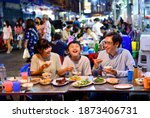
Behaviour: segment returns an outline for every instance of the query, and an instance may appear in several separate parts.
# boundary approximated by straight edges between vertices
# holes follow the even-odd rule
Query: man
[[[68,41],[68,39],[71,35],[70,36],[71,26],[67,26],[62,32],[62,35],[63,41],[67,43]]]
[[[128,75],[128,70],[133,70],[133,65],[135,65],[134,59],[133,58],[129,51],[125,49],[121,48],[119,48],[122,43],[122,39],[120,35],[118,33],[114,32],[109,32],[111,33],[106,34],[105,38],[104,43],[105,50],[101,51],[100,52],[97,59],[94,60],[94,70],[92,71],[99,71],[101,68],[104,72],[104,73],[109,75],[119,77],[123,77]],[[111,66],[112,68],[103,69],[107,66]]]
[[[100,69],[103,70],[103,73],[109,76],[122,77],[127,76],[128,74],[128,70],[133,70],[133,65],[135,65],[134,59],[133,58],[129,51],[125,49],[121,48],[119,48],[122,42],[122,38],[121,37],[118,33],[114,32],[108,32],[110,33],[106,34],[104,41],[104,44],[105,50],[101,51],[100,52],[97,59],[94,60],[94,66],[93,75],[101,71],[100,70]],[[92,93],[91,96],[91,100],[115,100],[113,101],[120,100],[127,100],[128,98],[128,94],[124,93],[120,94],[122,93],[97,93],[99,94]],[[107,69],[106,67],[107,65]],[[109,65],[109,69],[108,67]]]
[[[95,18],[94,21],[95,22],[92,28],[92,30],[100,39],[101,35],[102,37],[103,35],[100,30],[100,26],[101,28],[103,26],[102,22],[101,24],[99,18]]]

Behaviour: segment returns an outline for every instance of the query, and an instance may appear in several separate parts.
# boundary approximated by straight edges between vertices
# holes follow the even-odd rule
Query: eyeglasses
[[[104,41],[105,46],[106,44],[109,45],[113,44],[113,42],[110,42]]]

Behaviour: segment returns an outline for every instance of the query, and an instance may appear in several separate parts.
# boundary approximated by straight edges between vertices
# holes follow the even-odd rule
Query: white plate
[[[79,87],[78,82],[79,84],[82,80],[78,81],[77,81],[71,84],[73,85],[71,86],[79,88],[88,86],[92,84],[94,83],[90,80],[89,79],[90,82],[89,83],[85,85],[80,85]]]
[[[20,80],[19,80],[21,84],[29,82],[27,81],[29,80],[22,79]]]
[[[133,87],[133,85],[131,84],[117,84],[119,85],[114,85],[114,88],[119,89],[129,89]]]
[[[94,78],[93,79],[94,84],[100,84],[98,85],[103,84],[105,84],[107,82],[105,78],[104,81],[100,82],[95,82],[95,81],[97,78],[96,77]]]
[[[69,82],[68,78],[66,78],[66,82],[62,84],[59,84],[55,81],[58,80],[63,79],[61,78],[56,78],[58,79],[54,79],[51,83],[53,84],[51,85],[58,86],[63,86],[68,84]]]
[[[14,77],[10,77],[6,79],[9,81],[17,81],[18,79],[17,78],[15,79]]]
[[[26,83],[22,84],[22,87],[29,88],[31,88],[33,85],[33,83],[29,82],[30,83]]]

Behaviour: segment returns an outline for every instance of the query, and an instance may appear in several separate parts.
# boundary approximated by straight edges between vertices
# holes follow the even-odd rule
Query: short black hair
[[[48,49],[46,48],[52,47],[51,41],[50,43],[48,40],[41,38],[43,39],[39,39],[37,43],[34,47],[34,52],[35,54],[39,54],[41,50]]]
[[[69,43],[67,49],[68,50],[71,44],[76,44],[80,46],[80,50],[81,48],[82,50],[81,45],[79,41],[73,41]]]
[[[55,39],[53,40],[58,40],[62,38],[62,34],[60,33],[55,33],[53,37]]]
[[[114,44],[117,42],[119,42],[119,45],[118,46],[119,48],[122,43],[122,38],[120,34],[116,32],[112,31],[114,32],[108,32],[105,37],[107,37],[112,36],[112,40]]]

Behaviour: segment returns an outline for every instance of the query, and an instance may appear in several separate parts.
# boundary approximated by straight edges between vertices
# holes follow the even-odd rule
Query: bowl
[[[46,72],[42,74],[42,77],[45,79],[50,79],[51,75],[51,73]]]
[[[105,66],[104,69],[112,69],[114,67],[110,66]]]
[[[26,83],[22,84],[22,87],[28,88],[32,88],[33,87],[33,83],[29,82],[30,83]]]
[[[142,86],[144,83],[144,78],[136,78],[135,80],[137,85],[138,85]]]
[[[47,85],[51,83],[52,79],[50,78],[46,78],[48,79],[40,79],[40,84],[45,85]]]

